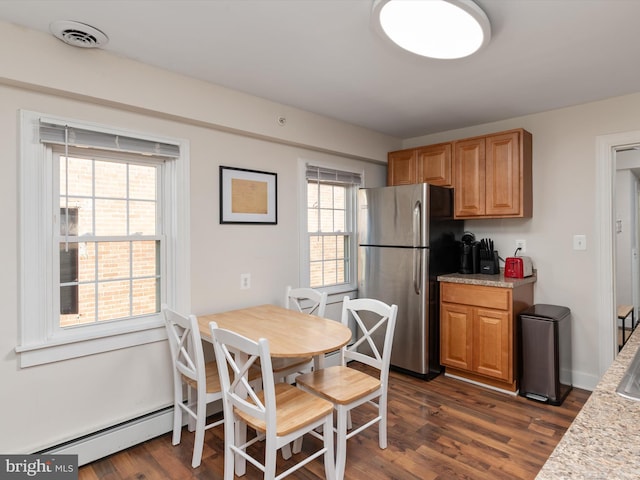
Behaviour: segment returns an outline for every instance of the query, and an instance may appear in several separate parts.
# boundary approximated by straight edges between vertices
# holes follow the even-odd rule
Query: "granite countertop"
[[[613,363],[601,379],[589,398],[537,476],[538,480],[586,479],[593,480],[620,480],[640,478],[640,401],[626,399],[615,393],[617,387],[640,345],[640,327],[632,335]]]
[[[504,269],[501,269],[500,273],[495,275],[481,274],[471,274],[451,273],[437,276],[437,280],[441,282],[445,282],[485,286],[490,286],[506,288],[515,288],[522,285],[537,282],[537,276],[536,272],[531,276],[519,279],[515,278],[509,278],[504,276]]]

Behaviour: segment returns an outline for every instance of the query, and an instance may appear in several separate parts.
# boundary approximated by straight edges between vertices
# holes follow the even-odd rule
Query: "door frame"
[[[615,227],[614,223],[616,156],[616,150],[633,145],[640,144],[640,130],[622,133],[596,136],[596,263],[596,289],[598,323],[597,332],[600,339],[598,361],[599,377],[603,376],[615,358],[617,352],[615,282],[614,268],[615,262]]]

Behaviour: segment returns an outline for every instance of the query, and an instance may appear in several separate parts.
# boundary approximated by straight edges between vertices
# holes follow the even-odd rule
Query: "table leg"
[[[324,368],[325,364],[325,356],[326,355],[322,354],[320,355],[316,355],[314,358],[314,371],[317,371]]]

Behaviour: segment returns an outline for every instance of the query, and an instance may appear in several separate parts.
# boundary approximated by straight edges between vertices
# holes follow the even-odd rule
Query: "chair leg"
[[[177,396],[174,405],[174,417],[173,428],[172,445],[178,445],[181,440],[182,418],[182,410],[178,403]]]
[[[195,432],[193,452],[192,463],[193,468],[200,466],[204,442],[206,417],[206,402],[202,399],[198,399],[196,414]]]
[[[294,440],[293,444],[293,448],[292,450],[294,454],[299,454],[302,450],[303,440],[303,436],[301,436]]]
[[[378,415],[380,416],[379,427],[379,445],[381,449],[387,449],[387,397],[383,394],[379,399],[378,407],[379,411]]]
[[[264,480],[272,480],[275,478],[276,466],[276,462],[277,452],[275,438],[271,435],[267,435],[265,446],[265,463]]]
[[[236,419],[235,424],[235,446],[244,445],[246,442],[247,427],[246,424],[238,419]],[[239,455],[235,455],[235,471],[238,476],[243,476],[246,472],[246,459]]]
[[[282,446],[281,450],[283,459],[287,460],[291,458],[292,456],[292,451],[291,444],[286,444]]]
[[[230,446],[235,444],[235,428],[233,418],[229,421],[226,420],[227,416],[225,411],[224,434],[225,439],[224,462],[224,480],[234,480],[235,460],[235,455]]]
[[[187,404],[192,408],[195,404],[194,398],[197,394],[197,392],[189,386],[187,386]],[[193,432],[196,427],[196,422],[191,415],[188,415],[187,422],[188,431]]]
[[[334,461],[333,430],[333,417],[331,414],[325,421],[323,431],[324,446],[326,449],[324,456],[325,476],[327,480],[342,480],[342,477],[336,477],[336,465]],[[295,441],[300,440],[300,445],[302,445],[302,437],[301,437]]]
[[[340,480],[344,478],[346,463],[347,419],[349,411],[342,406],[337,406],[337,422],[336,429],[337,427],[336,444],[336,479]],[[325,431],[324,435],[328,434],[325,427]]]

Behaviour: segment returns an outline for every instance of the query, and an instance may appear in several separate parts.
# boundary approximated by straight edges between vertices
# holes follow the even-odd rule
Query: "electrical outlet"
[[[250,289],[251,285],[251,274],[249,273],[245,273],[240,275],[240,289],[244,290],[245,289]]]
[[[516,249],[520,249],[518,253],[521,254],[526,252],[526,240],[522,239],[518,239],[516,240],[515,241]]]

